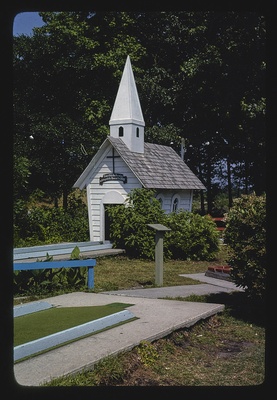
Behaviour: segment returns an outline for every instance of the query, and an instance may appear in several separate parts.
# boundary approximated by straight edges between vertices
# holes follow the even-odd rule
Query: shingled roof
[[[170,189],[175,190],[180,189],[206,189],[206,188],[175,151],[171,147],[167,146],[149,143],[144,143],[144,154],[131,152],[125,144],[120,138],[116,138],[109,136],[107,139],[139,180],[143,187],[151,189]]]

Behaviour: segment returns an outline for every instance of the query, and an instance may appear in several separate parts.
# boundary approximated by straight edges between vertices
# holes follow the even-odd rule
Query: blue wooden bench
[[[87,259],[85,260],[64,260],[58,261],[36,262],[23,262],[13,263],[14,270],[28,270],[45,269],[66,268],[70,268],[87,267],[88,271],[88,289],[92,289],[94,286],[94,267],[96,264],[96,259]]]

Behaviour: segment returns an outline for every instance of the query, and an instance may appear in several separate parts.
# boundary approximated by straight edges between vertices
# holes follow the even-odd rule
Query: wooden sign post
[[[168,228],[161,224],[147,224],[147,226],[148,226],[156,231],[155,238],[155,283],[158,287],[163,285],[163,242],[164,232],[169,231],[172,229]]]

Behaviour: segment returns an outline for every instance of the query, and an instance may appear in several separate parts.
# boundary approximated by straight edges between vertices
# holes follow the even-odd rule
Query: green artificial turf
[[[16,346],[69,328],[119,312],[132,305],[133,304],[115,303],[101,306],[71,307],[57,308],[53,308],[14,318],[14,346]]]

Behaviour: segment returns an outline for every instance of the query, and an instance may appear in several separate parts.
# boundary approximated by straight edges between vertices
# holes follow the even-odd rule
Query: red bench
[[[222,217],[214,217],[216,218],[212,218],[214,222],[215,222],[217,226],[217,230],[222,231],[226,230],[225,229],[225,226],[219,226],[220,224],[224,224],[224,218]]]
[[[208,267],[208,270],[214,272],[218,272],[225,273],[229,274],[231,270],[231,267],[227,266],[212,266]]]

